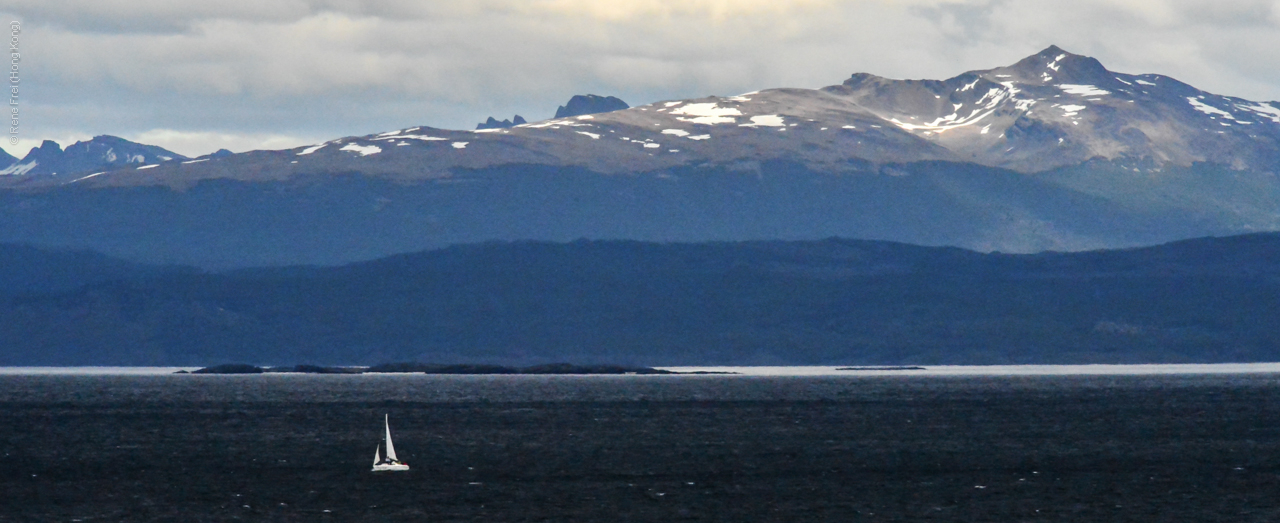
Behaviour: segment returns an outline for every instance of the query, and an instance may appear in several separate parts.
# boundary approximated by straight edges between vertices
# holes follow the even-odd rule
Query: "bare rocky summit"
[[[142,173],[132,164],[93,181],[100,185],[170,184],[205,178],[278,179],[304,173],[356,172],[406,179],[449,177],[454,171],[523,163],[582,166],[601,173],[636,173],[689,165],[758,163],[786,157],[816,169],[837,170],[851,162],[894,163],[937,160],[969,163],[1033,173],[1100,160],[1122,162],[1147,172],[1202,162],[1226,165],[1233,169],[1273,171],[1280,166],[1280,102],[1258,102],[1208,93],[1163,75],[1113,73],[1096,60],[1051,47],[1010,66],[970,72],[945,80],[894,80],[859,72],[840,84],[818,89],[778,88],[732,96],[658,102],[631,108],[615,97],[577,95],[550,120],[521,123],[492,119],[470,132],[416,126],[366,136],[348,137],[286,151],[261,151],[243,154],[209,165],[168,162]],[[67,148],[110,146],[102,137]]]
[[[182,162],[189,158],[156,146],[141,144],[113,136],[101,135],[87,141],[77,142],[64,150],[55,142],[47,140],[38,147],[33,149],[20,160],[6,154],[0,157],[0,162],[9,161],[0,168],[0,176],[33,176],[46,175],[50,178],[33,180],[35,181],[56,182],[66,182],[90,173],[101,174],[106,171],[125,169],[133,170],[154,168],[163,162]],[[12,178],[11,181],[33,181],[32,178]]]

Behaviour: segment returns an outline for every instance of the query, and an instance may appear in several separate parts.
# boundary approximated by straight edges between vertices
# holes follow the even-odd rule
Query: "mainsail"
[[[387,449],[386,454],[388,461],[394,462],[398,461],[393,445],[389,428],[389,417],[384,417],[384,421],[386,425],[386,437],[385,435]]]

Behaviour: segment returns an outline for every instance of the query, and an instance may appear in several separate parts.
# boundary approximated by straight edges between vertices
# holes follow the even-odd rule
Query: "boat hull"
[[[372,471],[376,472],[383,471],[408,471],[410,467],[406,464],[379,464],[373,466]]]

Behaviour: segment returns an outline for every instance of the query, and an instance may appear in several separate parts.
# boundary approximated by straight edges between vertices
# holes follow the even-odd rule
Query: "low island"
[[[603,365],[578,365],[566,363],[557,363],[520,367],[485,364],[433,364],[413,362],[379,364],[367,367],[332,367],[313,365],[298,365],[290,367],[263,367],[241,363],[225,364],[202,368],[189,374],[252,374],[275,373],[342,374],[387,373],[406,373],[472,375],[519,374],[534,375],[666,375],[686,373],[639,366]],[[704,371],[687,374],[711,374]]]

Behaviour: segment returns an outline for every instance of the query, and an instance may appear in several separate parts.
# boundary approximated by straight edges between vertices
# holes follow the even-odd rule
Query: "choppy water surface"
[[[756,522],[848,521],[1195,521],[1280,522],[1280,374],[1271,367],[1086,368],[930,368],[923,371],[836,371],[832,368],[748,368],[740,375],[615,376],[438,376],[417,374],[349,375],[174,375],[153,370],[9,370],[0,377],[0,494],[23,503],[0,504],[0,521],[699,521]],[[413,467],[409,473],[373,474],[368,469],[389,413],[398,455]]]
[[[679,371],[712,371],[737,373],[722,375],[455,375],[387,374],[336,375],[274,373],[251,375],[207,375],[173,374],[177,368],[9,368],[0,370],[0,401],[39,402],[62,401],[87,402],[193,402],[245,401],[262,402],[335,402],[386,401],[429,402],[736,401],[788,401],[845,400],[915,392],[962,393],[1041,391],[1075,388],[1154,388],[1212,386],[1266,387],[1280,383],[1280,364],[1236,364],[1228,365],[1132,365],[929,367],[922,370],[839,371],[836,367],[726,367],[670,368]]]

